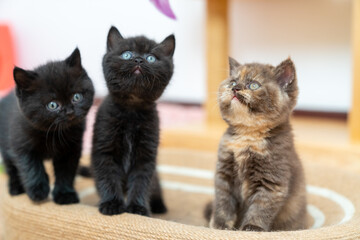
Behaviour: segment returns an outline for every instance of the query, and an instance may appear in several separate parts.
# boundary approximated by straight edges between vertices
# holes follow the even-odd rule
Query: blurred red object
[[[5,25],[0,25],[0,97],[1,97],[7,94],[15,85],[13,78],[13,70],[15,62],[14,46],[13,43],[9,26]]]

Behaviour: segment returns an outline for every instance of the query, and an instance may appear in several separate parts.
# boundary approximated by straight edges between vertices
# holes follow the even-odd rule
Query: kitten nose
[[[135,63],[139,64],[143,62],[143,59],[139,57],[137,57],[134,59]]]
[[[232,89],[233,92],[234,90],[234,92],[242,90],[242,88],[241,87],[237,85],[238,86],[234,86]]]

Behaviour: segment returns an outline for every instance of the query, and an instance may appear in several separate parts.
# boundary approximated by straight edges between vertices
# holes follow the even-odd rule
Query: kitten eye
[[[79,93],[75,93],[73,96],[72,101],[74,103],[80,102],[83,98],[83,95]]]
[[[131,59],[133,55],[132,52],[128,51],[126,51],[122,53],[121,56],[122,59],[127,60]]]
[[[146,60],[150,63],[152,63],[156,61],[156,57],[152,55],[148,55],[146,58]]]
[[[250,90],[254,90],[258,89],[261,85],[257,82],[251,82],[248,86],[248,87]]]
[[[60,107],[61,106],[57,103],[53,101],[52,101],[48,103],[46,107],[47,107],[47,109],[51,111],[55,111],[59,109]]]
[[[233,87],[237,85],[236,81],[235,80],[231,80],[233,81],[230,81],[230,87]]]

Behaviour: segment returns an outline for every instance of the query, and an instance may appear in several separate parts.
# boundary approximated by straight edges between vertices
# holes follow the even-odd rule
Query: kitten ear
[[[82,68],[81,63],[81,59],[80,52],[78,48],[76,48],[72,53],[65,61],[66,64],[70,67]]]
[[[109,51],[113,50],[115,46],[116,46],[118,42],[124,39],[122,35],[120,33],[116,27],[112,26],[109,31],[108,33],[107,40],[107,51]]]
[[[29,90],[33,83],[33,82],[37,75],[35,72],[31,71],[27,71],[21,68],[15,66],[13,72],[13,76],[17,86],[17,88],[25,90]]]
[[[275,69],[276,79],[278,83],[282,88],[286,88],[293,83],[296,78],[295,66],[290,58],[287,59],[279,64]]]
[[[171,57],[173,56],[175,49],[175,36],[172,34],[171,34],[162,41],[156,48],[161,48],[165,55]]]
[[[235,76],[237,73],[237,69],[241,66],[234,58],[230,57],[228,58],[229,60],[229,66],[230,76]]]

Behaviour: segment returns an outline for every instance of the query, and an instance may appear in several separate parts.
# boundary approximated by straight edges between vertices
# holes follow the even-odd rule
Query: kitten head
[[[123,38],[119,31],[112,26],[108,34],[107,45],[107,51],[103,59],[103,69],[106,81],[110,94],[126,101],[138,100],[152,102],[159,98],[168,84],[173,73],[173,56],[175,48],[175,40],[174,35],[170,35],[159,44],[143,36],[128,38]]]
[[[275,67],[274,66],[255,63],[251,64],[240,64],[235,60],[229,57],[230,73],[230,77],[222,82],[219,89],[218,101],[223,119],[229,124],[234,126],[239,125],[250,127],[266,127],[271,128],[287,120],[296,104],[298,92],[297,81],[295,67],[290,57]]]
[[[64,128],[80,122],[85,119],[87,113],[92,104],[94,95],[94,88],[92,82],[83,68],[81,64],[80,51],[76,48],[70,56],[63,61],[50,62],[35,69],[30,71],[15,67],[13,73],[16,84],[16,93],[18,100],[19,106],[23,114],[30,122],[34,126],[40,129],[47,129],[51,128],[53,130],[59,125]]]

